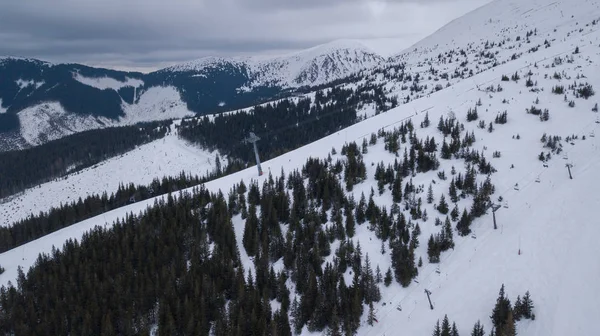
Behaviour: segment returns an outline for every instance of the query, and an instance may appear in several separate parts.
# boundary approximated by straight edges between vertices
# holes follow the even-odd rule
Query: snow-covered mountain
[[[415,260],[424,260],[416,279],[406,289],[394,281],[388,288],[381,285],[382,300],[376,304],[375,313],[378,322],[371,326],[367,324],[368,307],[364,309],[358,335],[430,335],[436,322],[446,315],[456,322],[460,335],[468,335],[474,323],[480,319],[488,335],[493,326],[490,317],[500,286],[504,284],[511,301],[529,289],[535,303],[536,320],[522,320],[517,323],[517,335],[597,335],[596,319],[600,314],[600,285],[594,280],[600,278],[600,264],[596,260],[600,250],[595,238],[600,235],[594,210],[600,205],[598,172],[600,168],[600,115],[597,108],[600,86],[600,74],[597,70],[600,59],[600,1],[582,0],[497,0],[453,22],[395,58],[393,64],[381,65],[359,80],[381,83],[387,94],[409,98],[406,103],[262,164],[263,170],[277,175],[282,169],[287,173],[304,165],[308,157],[345,160],[339,149],[350,141],[361,142],[380,130],[390,131],[411,119],[418,139],[433,138],[438,145],[449,139],[436,127],[440,118],[454,118],[465,127],[460,139],[467,133],[475,135],[471,148],[485,157],[497,171],[489,176],[495,187],[491,200],[501,205],[496,214],[499,229],[494,229],[491,211],[471,223],[472,234],[455,238],[455,248],[442,253],[439,264],[429,263],[426,238],[441,231],[434,223],[435,217],[444,218],[435,206],[443,193],[447,198],[452,169],[462,173],[467,163],[464,158],[441,159],[438,170],[411,174],[413,184],[426,190],[416,195],[425,199],[427,186],[431,184],[435,199],[433,204],[422,203],[430,217],[414,219],[420,226],[420,245],[415,250]],[[18,267],[31,268],[39,252],[50,253],[53,246],[59,248],[67,239],[76,238],[97,225],[107,225],[131,212],[138,213],[157,201],[150,199],[81,222],[0,255],[0,264],[7,269],[0,277],[2,285],[15,280]],[[379,188],[374,176],[377,163],[392,164],[400,158],[390,153],[380,137],[364,154],[367,178],[347,193],[357,198]],[[371,264],[385,270],[391,265],[390,253],[381,253],[381,242],[367,224],[362,224],[351,239],[371,258]],[[254,166],[245,170],[204,184],[210,190],[227,192],[238,182],[256,180],[261,184],[268,180],[268,174],[258,177]],[[256,275],[255,266],[243,247],[244,220],[235,215],[233,222],[244,269]],[[389,209],[393,203],[389,189],[379,195],[375,192],[374,202]],[[22,199],[6,205],[5,211],[26,206]],[[461,209],[470,207],[472,200],[468,197],[457,202]],[[51,193],[50,183],[30,192]],[[431,121],[430,127],[419,127],[426,114]],[[321,335],[325,332],[310,332],[305,326],[301,335]],[[476,109],[477,120],[468,121],[466,115]],[[132,159],[124,158],[120,163],[125,167],[133,166]],[[504,112],[508,115],[506,123],[494,121]],[[352,283],[352,275],[345,272],[346,285]],[[409,144],[400,142],[400,157]],[[430,291],[434,310],[430,306],[425,291]],[[121,179],[120,172],[104,178]],[[337,239],[332,245],[332,252],[341,244]],[[437,173],[444,171],[448,179],[441,179]],[[282,270],[282,262],[276,261],[273,266]],[[483,181],[487,176],[481,173],[476,179]],[[339,154],[330,154],[332,146]],[[328,222],[323,225],[330,228],[334,223]],[[293,281],[288,283],[293,294]],[[330,262],[333,254],[324,259]]]
[[[20,148],[7,139],[21,138],[20,144],[36,145],[74,133],[96,128],[183,117],[191,115],[212,113],[247,107],[279,96],[296,87],[322,85],[384,62],[384,58],[376,54],[360,44],[349,41],[337,41],[291,54],[273,57],[218,58],[210,57],[174,66],[148,74],[132,73],[87,67],[75,64],[53,64],[36,60],[15,58],[0,58],[0,76],[4,79],[0,83],[0,130],[2,142],[0,149]]]
[[[331,82],[368,68],[376,66],[386,61],[384,57],[377,54],[359,42],[350,40],[340,40],[325,44],[290,54],[274,56],[257,56],[222,58],[216,57],[208,57],[172,66],[160,71],[179,73],[178,72],[194,73],[193,76],[204,76],[209,69],[230,66],[235,67],[246,73],[249,79],[248,83],[239,89],[246,91],[255,87],[268,86],[278,86],[284,88],[291,88],[303,86],[317,86]]]

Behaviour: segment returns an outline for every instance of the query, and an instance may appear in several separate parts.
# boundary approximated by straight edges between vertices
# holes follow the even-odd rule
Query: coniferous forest
[[[122,154],[133,149],[137,146],[163,137],[169,131],[168,122],[151,122],[132,126],[125,126],[94,130],[79,133],[34,147],[17,151],[0,152],[0,198],[12,195],[30,187],[46,182],[70,172],[77,171],[91,166],[106,159]]]
[[[420,243],[419,222],[426,220],[427,214],[422,210],[425,188],[411,183],[414,175],[438,169],[437,153],[465,160],[466,170],[453,174],[454,190],[450,198],[473,198],[473,207],[445,222],[431,249],[430,260],[451,245],[454,233],[467,236],[472,221],[482,214],[494,188],[488,178],[482,183],[476,183],[476,175],[490,175],[494,170],[481,154],[469,149],[474,140],[468,132],[462,140],[459,122],[440,119],[439,130],[450,135],[451,143],[437,144],[433,138],[418,139],[411,121],[389,131],[381,130],[359,145],[353,142],[344,145],[335,159],[309,159],[301,169],[268,176],[263,186],[254,181],[241,181],[226,193],[210,193],[201,185],[192,192],[168,197],[140,215],[131,214],[110,229],[98,227],[78,241],[69,241],[61,249],[40,257],[27,274],[20,272],[17,283],[0,289],[0,332],[21,335],[45,333],[58,334],[147,335],[154,326],[163,335],[290,335],[303,329],[353,335],[360,326],[364,310],[381,300],[380,286],[389,286],[393,281],[406,288],[419,273],[415,252]],[[363,155],[378,141],[383,141],[386,150],[397,159],[390,165],[379,164],[374,175],[379,190],[355,199],[351,191],[368,177]],[[354,238],[358,226],[363,225],[382,241],[383,251],[391,256],[391,268],[377,271]],[[390,192],[395,204],[392,208],[380,207],[374,200],[375,193]],[[252,261],[251,270],[242,264],[240,248]],[[233,224],[244,226],[243,235],[236,237]],[[448,212],[440,198],[436,207],[441,214]],[[66,211],[72,216],[82,204],[75,204]],[[122,201],[131,193],[122,191],[118,200]],[[437,176],[441,182],[447,178],[441,170]],[[351,281],[346,280],[347,271],[352,273]]]
[[[63,228],[103,213],[126,205],[135,202],[148,199],[157,196],[191,187],[243,169],[241,163],[234,161],[229,161],[225,168],[202,177],[187,175],[182,171],[177,177],[165,177],[161,179],[155,178],[151,184],[147,186],[130,184],[126,186],[121,184],[117,191],[109,195],[105,192],[101,195],[91,195],[83,199],[71,202],[38,214],[33,214],[27,218],[14,223],[9,226],[0,227],[0,253],[4,252]]]
[[[314,99],[306,98],[295,101],[291,99],[285,99],[278,102],[255,107],[249,112],[242,111],[225,115],[218,115],[211,119],[207,116],[198,118],[184,119],[180,126],[179,134],[183,138],[210,150],[218,149],[222,154],[250,162],[254,162],[254,153],[248,145],[241,142],[251,131],[261,137],[259,144],[261,159],[268,160],[340,130],[359,121],[363,118],[358,112],[361,107],[371,103],[375,104],[377,112],[383,112],[397,105],[397,101],[386,97],[381,87],[371,84],[364,84],[354,90],[340,87],[333,87],[325,92],[317,91]]]

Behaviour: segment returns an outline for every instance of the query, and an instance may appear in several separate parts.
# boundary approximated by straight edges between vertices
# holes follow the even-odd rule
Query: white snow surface
[[[171,86],[153,87],[140,94],[139,99],[135,104],[129,104],[123,101],[122,105],[125,115],[116,120],[88,115],[83,115],[68,113],[60,103],[56,102],[43,103],[24,109],[18,113],[22,137],[31,145],[35,146],[73,134],[88,130],[116,126],[130,125],[141,122],[175,119],[196,115],[187,109],[187,105],[181,100],[179,92]]]
[[[263,163],[263,170],[278,175],[282,167],[286,172],[303,166],[308,156],[326,158],[333,146],[339,151],[344,142],[361,140],[380,129],[399,126],[402,121],[412,118],[419,138],[435,136],[438,145],[443,139],[435,127],[440,116],[453,112],[469,132],[474,131],[477,139],[474,148],[484,152],[498,172],[491,176],[496,189],[493,199],[502,196],[508,205],[497,211],[498,230],[493,229],[491,213],[476,220],[471,227],[476,238],[455,236],[455,249],[442,253],[440,265],[427,263],[427,236],[440,230],[432,224],[438,214],[429,203],[425,205],[430,218],[428,222],[419,222],[422,232],[416,255],[423,258],[424,264],[419,270],[418,281],[403,289],[396,281],[388,288],[381,286],[384,305],[377,304],[377,322],[373,327],[366,324],[366,308],[358,335],[430,335],[436,321],[446,315],[456,322],[461,335],[469,335],[474,322],[481,320],[488,335],[492,326],[489,318],[502,283],[511,302],[526,291],[530,290],[535,306],[536,321],[523,320],[517,323],[517,335],[597,335],[596,321],[600,315],[600,264],[597,260],[600,250],[596,237],[600,236],[600,228],[594,210],[600,207],[600,181],[596,176],[600,168],[600,114],[590,111],[600,99],[600,74],[597,70],[600,59],[600,31],[590,22],[600,17],[599,2],[590,0],[531,0],[525,1],[497,0],[452,23],[418,44],[422,53],[405,53],[402,57],[416,67],[425,54],[430,57],[442,52],[439,45],[460,38],[466,45],[470,39],[489,39],[493,42],[511,37],[512,41],[501,53],[505,57],[522,51],[521,57],[457,81],[452,86],[368,119],[294,151]],[[151,199],[118,209],[58,231],[0,255],[0,264],[7,269],[0,277],[0,284],[15,283],[18,265],[26,270],[33,265],[38,253],[49,253],[53,246],[60,248],[68,238],[80,239],[83,233],[98,225],[107,226],[131,212],[138,213],[156,201]],[[391,263],[389,253],[380,254],[381,243],[365,225],[358,226],[354,241],[360,241],[363,253],[368,253],[374,270],[378,264],[384,272]],[[353,190],[356,199],[376,186],[373,162],[391,163],[395,159],[385,151],[380,138],[365,156],[368,179]],[[252,179],[265,180],[268,176],[257,177],[255,166],[242,171],[205,184],[208,189],[227,191],[242,179],[247,183]],[[481,98],[483,105],[478,107],[479,117],[489,123],[499,112],[508,111],[508,124],[495,126],[492,133],[477,127],[478,121],[466,123],[466,113]],[[553,156],[546,169],[536,156],[547,151],[539,140],[544,133],[563,137],[563,153]],[[412,183],[428,185],[435,178],[434,196],[447,191],[449,181],[439,181],[435,171],[415,176]],[[589,99],[575,98],[567,86],[575,82],[592,84],[597,93]],[[532,44],[514,42],[515,35],[538,28],[538,36],[530,39],[542,44],[538,52],[526,53]],[[254,269],[240,242],[243,223],[237,216],[233,221],[245,270]],[[550,110],[550,120],[543,122],[525,111],[538,99],[536,107]],[[564,85],[569,100],[575,100],[575,107],[569,108],[561,95],[553,95],[550,90],[556,85]],[[441,160],[441,167],[448,175],[453,165],[461,172],[465,163],[461,160]],[[524,85],[529,70],[540,92],[533,92]],[[374,199],[380,205],[391,206],[391,196],[388,191]],[[521,78],[517,83],[501,81],[501,76],[519,72]],[[425,129],[418,128],[426,110],[433,125]],[[501,84],[503,92],[484,92],[484,87]],[[434,310],[429,308],[424,289],[431,290]],[[565,163],[572,163],[573,180],[569,178]],[[555,72],[565,74],[561,80],[551,78]],[[564,138],[576,134],[578,139],[567,143]],[[542,47],[545,38],[551,41],[551,48]],[[501,152],[501,158],[491,158],[494,151]],[[320,335],[304,329],[303,335]],[[557,56],[564,60],[560,65],[554,61]],[[580,54],[572,54],[576,46],[580,47]],[[460,209],[471,202],[460,201]],[[508,29],[519,26],[518,34]],[[400,303],[403,311],[395,310]]]
[[[126,116],[119,119],[119,124],[133,124],[139,122],[158,120],[178,119],[196,114],[187,109],[187,105],[182,101],[179,93],[175,87],[171,86],[163,86],[159,87],[152,87],[141,93],[138,92],[139,100],[134,104],[123,103],[122,106]]]
[[[37,89],[44,84],[44,81],[39,82],[32,80],[30,80],[18,79],[16,82],[20,89],[23,89],[32,85],[36,87],[36,89]]]
[[[15,197],[0,204],[0,226],[6,226],[17,221],[27,218],[31,214],[37,215],[40,211],[46,211],[55,206],[68,203],[94,194],[99,195],[106,191],[109,195],[117,190],[120,183],[133,183],[137,185],[149,185],[155,177],[176,176],[183,171],[193,175],[204,176],[208,170],[213,170],[216,152],[212,153],[205,151],[178,138],[172,125],[171,133],[163,138],[138,147],[120,156],[109,159],[86,169],[26,190]]]
[[[73,76],[74,79],[84,84],[101,90],[110,89],[117,91],[123,87],[139,87],[144,85],[143,80],[132,78],[126,77],[126,81],[121,81],[110,77],[104,76],[106,77],[92,78],[83,76],[76,72]]]
[[[248,66],[251,83],[248,87],[242,87],[241,90],[250,90],[253,86],[272,85],[280,85],[284,87],[299,87],[305,85],[317,85],[329,82],[346,76],[364,69],[373,67],[385,61],[385,59],[358,41],[352,40],[340,40],[289,54],[273,56],[250,56],[226,58],[222,57],[206,57],[193,61],[180,64],[164,69],[166,71],[178,72],[191,71],[198,72],[194,76],[202,75],[205,69],[226,64],[231,64],[237,67]]]
[[[0,97],[0,114],[6,113],[7,112],[7,108],[3,107],[2,104],[2,100]]]
[[[20,122],[20,132],[22,137],[31,145],[37,145],[69,135],[79,132],[96,128],[112,123],[109,119],[100,117],[100,118],[88,115],[84,116],[75,114],[67,113],[60,103],[56,102],[48,102],[23,109],[17,114]]]

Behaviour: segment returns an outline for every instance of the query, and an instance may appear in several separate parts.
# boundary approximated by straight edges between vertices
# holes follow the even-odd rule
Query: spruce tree
[[[428,204],[432,204],[434,200],[434,198],[432,186],[433,185],[429,184],[427,196],[427,202]]]
[[[452,178],[449,188],[449,195],[451,202],[456,203],[457,203],[459,199],[458,197],[456,185],[454,179],[455,178]]]
[[[533,315],[533,309],[534,307],[533,302],[530,297],[529,291],[527,291],[523,297],[522,302],[522,316],[528,319],[532,319]]]
[[[513,312],[513,316],[515,320],[515,321],[519,321],[523,315],[523,307],[522,302],[520,296],[517,296],[517,298],[514,304]]]
[[[434,330],[432,334],[432,336],[441,336],[441,331],[439,319],[438,319],[435,326],[434,325]]]
[[[469,214],[465,208],[461,217],[459,221],[456,226],[459,232],[459,235],[464,236],[468,235],[471,231],[470,229],[471,219]]]
[[[367,323],[371,326],[373,326],[374,322],[375,322],[376,318],[374,310],[373,304],[371,301],[369,304],[369,310],[367,319]]]
[[[392,199],[394,203],[400,203],[402,200],[402,176],[400,172],[397,172],[392,187]]]
[[[501,334],[504,336],[516,336],[516,330],[515,319],[514,321],[512,310],[509,309],[503,333]]]
[[[387,268],[389,269],[387,270],[384,278],[384,284],[387,288],[390,285],[393,279],[392,277],[392,273],[391,268]]]
[[[441,326],[441,331],[440,336],[451,336],[451,328],[449,320],[447,315],[445,315]]]
[[[492,316],[491,317],[494,328],[499,336],[505,335],[508,318],[510,312],[510,316],[513,320],[512,312],[512,308],[509,299],[505,296],[504,285],[502,284],[496,304],[492,312]]]
[[[347,208],[345,212],[346,216],[346,221],[345,225],[346,235],[351,238],[354,237],[355,233],[355,220],[353,212],[348,208]]]
[[[449,210],[448,208],[448,204],[446,202],[444,194],[442,194],[440,198],[439,205],[438,203],[437,209],[440,213],[445,214],[447,214]]]
[[[478,320],[475,324],[471,333],[471,336],[485,336],[485,333],[484,328],[480,321]]]
[[[459,336],[459,334],[455,323],[453,321],[451,332],[451,336]]]
[[[454,222],[458,220],[459,216],[459,211],[458,206],[456,203],[450,214],[451,217]]]

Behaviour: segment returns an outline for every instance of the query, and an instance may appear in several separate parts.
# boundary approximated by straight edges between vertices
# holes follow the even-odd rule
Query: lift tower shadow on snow
[[[263,176],[263,172],[260,163],[259,155],[256,142],[260,140],[261,139],[252,132],[249,132],[249,137],[246,138],[241,142],[246,143],[252,143],[254,148],[255,155],[258,172],[259,176]]]

